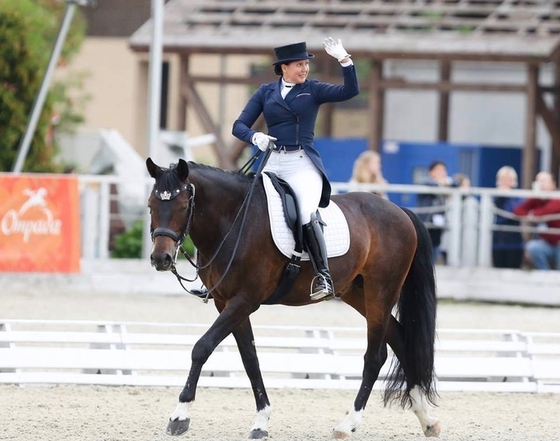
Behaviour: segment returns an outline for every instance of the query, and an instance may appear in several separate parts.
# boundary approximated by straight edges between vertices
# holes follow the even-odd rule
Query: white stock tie
[[[288,93],[289,93],[291,89],[295,84],[292,83],[288,83],[283,80],[282,81],[283,87],[281,93],[282,98],[285,98]]]

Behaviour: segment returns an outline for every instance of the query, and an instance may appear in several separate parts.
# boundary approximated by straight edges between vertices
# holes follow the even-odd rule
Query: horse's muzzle
[[[174,261],[173,256],[168,253],[157,254],[159,255],[152,254],[150,257],[151,265],[158,271],[167,271],[171,270]]]
[[[177,251],[177,244],[174,239],[167,235],[161,235],[158,237],[154,237],[152,252],[150,258],[151,265],[158,271],[168,271],[172,269],[175,262]]]

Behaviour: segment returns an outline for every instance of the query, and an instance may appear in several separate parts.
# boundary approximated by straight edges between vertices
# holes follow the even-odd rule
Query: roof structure
[[[384,109],[384,94],[388,89],[433,90],[439,94],[437,124],[438,141],[447,141],[449,131],[450,93],[456,91],[473,91],[523,93],[527,98],[522,183],[528,189],[536,172],[536,120],[541,117],[552,140],[552,170],[560,170],[560,0],[170,0],[165,7],[163,46],[165,51],[179,54],[183,67],[187,66],[190,55],[198,53],[230,55],[239,54],[257,54],[273,56],[273,47],[306,40],[308,50],[316,55],[318,63],[328,58],[323,52],[322,41],[327,36],[340,38],[354,57],[370,61],[370,72],[361,84],[363,92],[368,94],[369,148],[378,150],[383,137]],[[207,131],[216,135],[216,151],[223,167],[231,167],[232,159],[245,147],[241,142],[228,148],[220,138],[219,132],[195,87],[197,83],[236,84],[254,84],[264,80],[256,77],[192,76],[184,68],[179,79],[183,102],[194,107]],[[456,61],[513,62],[524,64],[527,74],[523,84],[496,83],[476,84],[455,81],[451,73]],[[383,65],[386,60],[415,60],[438,60],[440,77],[434,82],[414,81],[384,75]],[[139,52],[148,52],[151,40],[152,23],[150,19],[128,39],[132,49]],[[542,65],[552,63],[555,78],[553,86],[539,84],[539,71]],[[333,109],[327,106],[322,112],[322,133],[331,134]],[[553,104],[549,105],[545,99],[546,94],[552,94]],[[178,113],[184,117],[183,108]]]
[[[310,50],[322,50],[321,41],[327,35],[342,39],[346,47],[352,48],[353,54],[379,58],[457,59],[499,61],[547,62],[560,59],[560,2],[550,0],[304,0],[171,0],[165,8],[164,43],[166,49],[180,52],[251,53],[270,54],[272,47],[293,42],[294,38],[306,41]],[[151,23],[150,20],[131,36],[130,43],[133,49],[143,51],[149,47]]]

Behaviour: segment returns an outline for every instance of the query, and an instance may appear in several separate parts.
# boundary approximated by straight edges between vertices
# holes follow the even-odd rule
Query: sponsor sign
[[[80,260],[80,233],[78,180],[74,177],[59,177],[39,175],[20,175],[16,176],[0,175],[0,271],[11,272],[78,272]]]

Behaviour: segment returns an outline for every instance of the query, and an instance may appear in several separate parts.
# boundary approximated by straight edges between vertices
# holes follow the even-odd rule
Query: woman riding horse
[[[188,430],[198,381],[204,365],[217,346],[231,333],[234,337],[253,391],[256,407],[256,416],[248,437],[255,439],[267,437],[271,407],[260,368],[250,316],[272,297],[282,276],[286,258],[277,248],[271,236],[266,197],[261,179],[181,160],[171,168],[162,168],[148,158],[146,167],[155,181],[148,203],[150,210],[153,242],[151,262],[157,271],[175,271],[175,258],[184,237],[189,235],[197,250],[199,276],[210,290],[219,316],[192,348],[192,362],[186,383],[179,397],[179,402],[170,417],[167,430],[170,435],[180,435]],[[334,431],[335,438],[349,438],[360,424],[366,404],[388,355],[388,344],[397,359],[386,378],[385,400],[397,399],[404,405],[409,405],[419,421],[426,436],[437,436],[440,432],[440,421],[430,416],[428,403],[435,398],[434,369],[434,352],[436,305],[434,269],[431,259],[431,244],[427,230],[415,214],[367,192],[352,192],[331,197],[347,219],[350,235],[348,252],[331,260],[330,270],[341,300],[358,311],[366,320],[367,347],[364,357],[362,382],[350,411]],[[290,307],[319,303],[309,297],[309,285],[316,271],[306,261],[289,294],[277,302]]]
[[[309,60],[315,56],[308,54],[305,41],[275,48],[276,60],[273,64],[275,73],[282,77],[277,81],[261,85],[249,101],[233,125],[233,135],[243,141],[256,145],[260,150],[265,151],[274,140],[276,143],[263,171],[274,173],[288,183],[294,191],[298,205],[299,217],[303,230],[304,242],[317,275],[317,283],[311,294],[311,299],[334,298],[334,289],[328,266],[327,253],[322,228],[315,213],[318,207],[325,207],[329,204],[331,188],[320,155],[313,146],[314,132],[319,106],[324,103],[345,101],[359,94],[359,87],[355,66],[340,41],[336,42],[331,38],[327,38],[322,42],[327,53],[338,60],[342,67],[344,84],[339,86],[307,79],[309,71]],[[269,130],[269,135],[250,129],[262,113]]]

